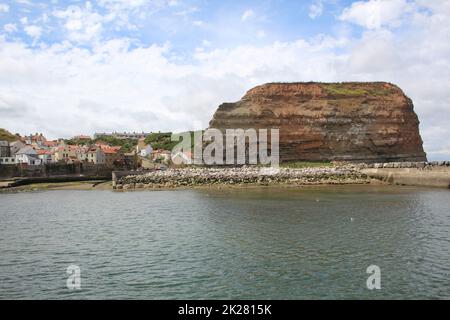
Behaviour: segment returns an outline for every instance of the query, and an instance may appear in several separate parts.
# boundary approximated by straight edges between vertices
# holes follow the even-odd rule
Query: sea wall
[[[274,171],[270,168],[262,168],[254,166],[250,167],[242,167],[217,168],[205,167],[195,167],[154,171],[138,175],[136,173],[118,178],[114,184],[115,189],[166,188],[186,187],[220,185],[260,185],[264,186],[278,184],[301,185],[332,184],[365,184],[370,182],[366,175],[351,167],[334,167],[312,168],[297,169],[283,168]]]
[[[78,164],[60,164],[56,163],[54,164],[50,164],[35,166],[5,165],[0,165],[0,179],[7,179],[19,177],[29,177],[27,178],[44,177],[64,176],[73,175],[100,176],[104,177],[107,176],[111,177],[112,169],[105,165],[88,163]]]
[[[449,188],[450,184],[450,162],[439,161],[441,162],[401,162],[368,164],[336,163],[334,167],[305,168],[301,169],[281,168],[275,172],[255,166],[231,167],[223,168],[201,167],[192,167],[163,170],[156,170],[144,173],[136,172],[123,172],[113,173],[113,188],[121,190],[149,188],[149,189],[187,187],[218,185],[273,185],[277,184],[292,185],[341,184],[367,184],[378,180],[384,183],[404,185]]]
[[[364,165],[361,165],[361,172],[373,178],[379,179],[391,184],[415,186],[437,187],[444,188],[450,188],[450,161],[436,161],[434,162],[416,162],[394,163],[380,163]]]
[[[415,168],[382,168],[378,169],[362,169],[362,172],[371,177],[376,178],[391,184],[413,186],[439,187],[442,188],[450,188],[450,169],[436,168],[427,171]]]

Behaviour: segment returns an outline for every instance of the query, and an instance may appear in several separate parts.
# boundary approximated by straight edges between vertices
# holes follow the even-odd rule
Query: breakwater
[[[119,190],[170,188],[212,185],[263,185],[285,184],[289,185],[352,184],[366,184],[376,181],[381,181],[382,183],[404,185],[450,188],[450,161],[434,161],[432,162],[411,162],[367,163],[337,163],[332,167],[305,168],[301,169],[281,168],[275,172],[265,168],[250,166],[220,168],[202,167],[192,167],[152,171],[143,173],[137,172],[113,172],[113,188]]]
[[[445,188],[450,188],[450,161],[434,161],[432,162],[396,162],[386,163],[362,164],[359,166],[361,172],[373,178],[378,179],[390,184],[400,185],[434,187]]]
[[[45,178],[63,176],[80,176],[78,175],[103,177],[107,176],[111,177],[111,173],[113,169],[103,164],[83,163],[72,164],[56,163],[50,163],[52,164],[36,165],[0,165],[0,179],[23,178]]]
[[[273,171],[269,168],[251,167],[243,167],[223,168],[195,167],[175,169],[169,169],[162,171],[154,171],[143,174],[136,174],[119,177],[113,183],[114,189],[122,189],[126,190],[130,189],[153,188],[169,188],[199,186],[210,185],[263,185],[280,184],[303,185],[332,184],[365,184],[370,183],[367,175],[361,172],[354,166],[348,166],[298,169],[282,168]]]

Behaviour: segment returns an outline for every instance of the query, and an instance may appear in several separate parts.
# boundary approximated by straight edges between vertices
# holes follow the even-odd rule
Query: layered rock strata
[[[413,103],[400,88],[392,84],[383,82],[373,83],[272,83],[258,86],[248,91],[240,101],[233,103],[225,103],[219,106],[210,123],[210,128],[224,129],[267,129],[276,128],[280,130],[280,161],[309,160],[328,160],[374,162],[411,161],[427,161],[419,131],[419,120],[413,108]]]

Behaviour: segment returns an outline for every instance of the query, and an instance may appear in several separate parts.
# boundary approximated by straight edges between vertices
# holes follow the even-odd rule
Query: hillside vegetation
[[[172,141],[171,139],[172,133],[170,132],[162,133],[158,132],[160,133],[153,133],[148,136],[145,140],[145,143],[151,145],[154,150],[159,149],[168,150],[170,151],[182,140],[178,141]],[[191,148],[193,148],[194,144],[194,131],[190,131],[191,139]]]
[[[18,138],[17,136],[11,133],[5,129],[1,128],[0,129],[0,141],[5,141],[12,142],[17,140]]]

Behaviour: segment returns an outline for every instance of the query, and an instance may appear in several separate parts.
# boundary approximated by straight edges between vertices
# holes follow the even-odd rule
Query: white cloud
[[[251,18],[255,16],[255,12],[251,9],[246,10],[243,14],[242,13],[241,20],[242,22],[246,21]]]
[[[9,11],[9,5],[1,3],[0,4],[0,13],[8,13]]]
[[[103,24],[112,20],[115,16],[103,16],[94,11],[90,2],[86,2],[85,6],[81,7],[74,5],[69,6],[64,10],[55,10],[52,15],[61,20],[63,25],[67,31],[68,39],[77,43],[84,43],[99,40],[103,28]]]
[[[7,24],[3,26],[5,27],[4,28],[5,32],[10,33],[17,32],[18,29],[17,28],[16,24]]]
[[[405,0],[370,0],[365,2],[359,1],[352,4],[351,7],[345,9],[339,18],[339,19],[357,24],[368,29],[374,29],[381,28],[382,26],[398,24],[401,16],[411,10],[411,5]]]
[[[15,0],[15,2],[19,3],[19,4],[32,6],[34,4],[29,0]]]
[[[98,3],[103,6],[109,6],[118,5],[124,7],[129,7],[133,8],[142,6],[148,3],[150,1],[146,0],[98,0]]]
[[[39,39],[41,35],[42,31],[42,28],[38,26],[35,25],[25,26],[24,30],[28,36],[29,36],[35,40]]]
[[[322,0],[314,0],[312,4],[310,5],[309,10],[309,14],[308,14],[311,19],[315,19],[317,17],[321,16],[323,12],[323,4]]]

